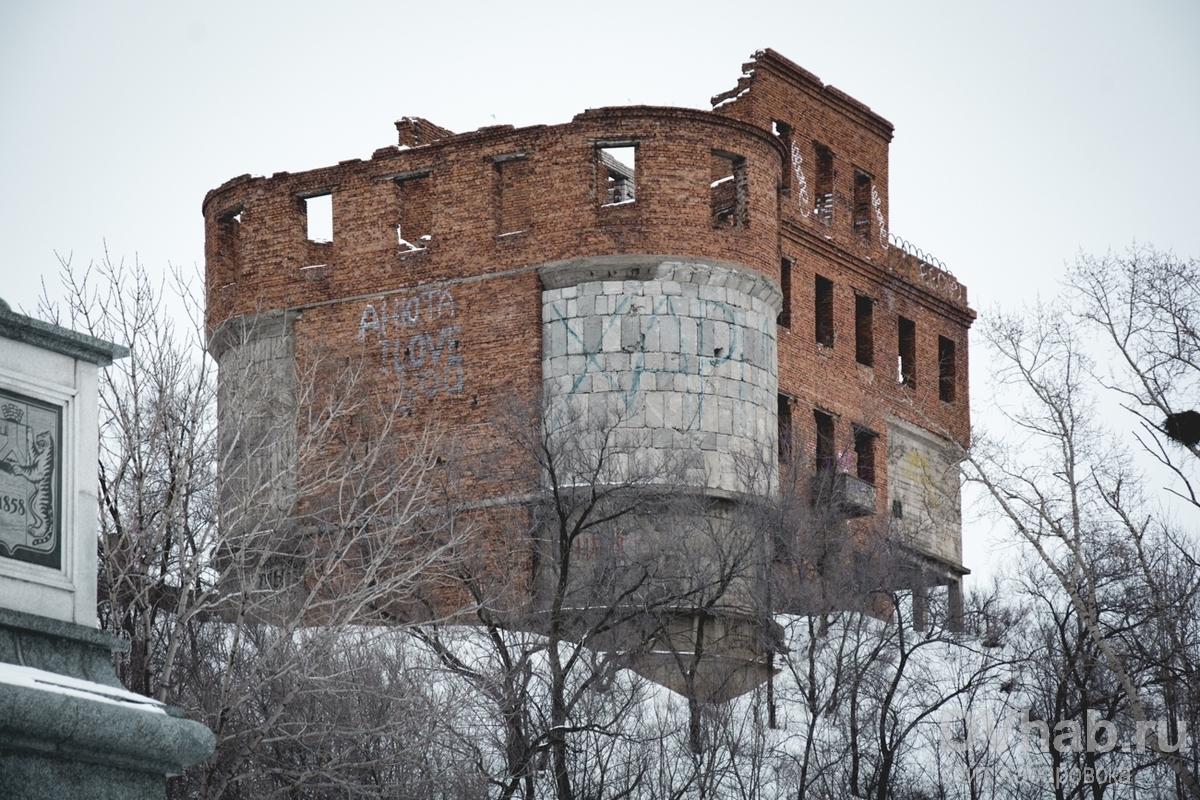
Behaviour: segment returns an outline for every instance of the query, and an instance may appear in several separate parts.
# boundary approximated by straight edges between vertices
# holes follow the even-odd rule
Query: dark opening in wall
[[[785,194],[791,194],[793,181],[792,174],[795,168],[791,154],[792,144],[792,129],[787,123],[777,120],[772,120],[772,132],[781,140],[787,154],[782,176],[781,189]]]
[[[856,169],[854,175],[855,179],[854,186],[852,226],[855,233],[865,237],[870,235],[871,229],[871,187],[872,181],[871,176],[864,172]]]
[[[816,434],[815,441],[815,453],[816,469],[821,472],[830,472],[835,470],[837,466],[837,456],[835,450],[835,434],[833,416],[818,410],[814,410],[814,417]]]
[[[833,295],[833,282],[817,274],[815,281],[815,339],[818,343],[827,347],[834,347],[834,318]]]
[[[904,317],[898,317],[898,370],[897,377],[898,381],[909,387],[915,386],[916,331],[914,322]]]
[[[535,191],[532,167],[526,153],[517,153],[497,157],[493,159],[496,172],[498,205],[497,211],[498,235],[503,236],[529,230],[533,223],[532,205]]]
[[[791,462],[793,447],[792,414],[790,397],[780,393],[777,397],[778,443],[778,455],[780,464],[787,464]]]
[[[217,222],[226,225],[240,225],[244,209],[244,205],[240,203],[220,212],[216,217]]]
[[[713,150],[711,161],[711,208],[713,224],[717,227],[744,227],[746,222],[746,189],[745,158],[727,152]]]
[[[855,333],[856,359],[858,363],[868,366],[873,366],[873,350],[874,346],[873,333],[873,313],[874,301],[869,297],[861,295],[856,295],[855,310]]]
[[[636,144],[632,142],[599,143],[596,148],[596,156],[598,185],[597,190],[602,205],[615,205],[634,202],[636,198]]]
[[[333,241],[333,222],[332,195],[329,191],[301,197],[306,216],[306,227],[307,237],[310,241],[326,243]]]
[[[394,179],[397,193],[399,210],[396,230],[398,242],[401,252],[423,250],[430,245],[432,233],[432,188],[428,172],[417,172]]]
[[[856,458],[856,473],[858,478],[869,484],[875,484],[875,451],[878,434],[864,427],[854,425],[854,446]]]
[[[939,391],[939,397],[944,402],[953,402],[956,397],[956,349],[954,341],[945,337],[938,336]]]
[[[781,311],[777,318],[777,325],[787,328],[791,326],[791,315],[792,293],[791,282],[792,264],[791,260],[785,258],[781,260],[780,275],[780,281],[782,297]]]
[[[816,171],[814,189],[814,215],[818,220],[827,225],[831,223],[833,210],[834,174],[833,154],[828,148],[818,143],[814,143],[816,155]]]
[[[217,261],[228,270],[226,277],[230,280],[235,280],[241,276],[241,225],[244,206],[239,203],[216,214],[217,230]]]

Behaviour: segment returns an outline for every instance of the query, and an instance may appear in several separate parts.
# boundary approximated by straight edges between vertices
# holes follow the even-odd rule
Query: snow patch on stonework
[[[125,689],[62,675],[35,668],[0,662],[0,684],[5,684],[76,697],[82,699],[111,704],[157,714],[166,714],[164,705],[158,701],[130,692]]]

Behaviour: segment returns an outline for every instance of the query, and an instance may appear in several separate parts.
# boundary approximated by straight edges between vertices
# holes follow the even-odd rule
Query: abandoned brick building
[[[883,535],[901,552],[920,625],[926,587],[947,587],[952,614],[961,604],[961,530],[955,453],[969,442],[967,336],[973,317],[964,288],[946,270],[888,233],[888,121],[771,50],[757,52],[734,88],[713,98],[713,110],[636,106],[587,110],[565,124],[516,128],[502,124],[458,135],[418,117],[398,121],[399,144],[319,170],[232,179],[206,196],[207,323],[225,394],[235,373],[274,387],[270,403],[295,403],[297,364],[319,349],[370,363],[368,383],[354,389],[392,400],[401,413],[396,430],[419,431],[432,421],[453,433],[459,455],[497,440],[495,420],[511,396],[543,397],[546,426],[564,409],[623,408],[619,426],[657,452],[683,454],[683,481],[713,499],[781,492],[783,474],[803,475],[830,510],[828,528],[857,542]],[[528,487],[507,486],[499,473],[477,475],[471,490],[479,507],[526,503]],[[297,469],[287,443],[273,447],[261,468],[281,472]],[[779,592],[773,610],[803,612]],[[777,538],[763,547],[787,550]]]

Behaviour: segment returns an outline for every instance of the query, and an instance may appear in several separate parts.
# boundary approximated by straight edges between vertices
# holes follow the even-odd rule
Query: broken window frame
[[[305,236],[307,241],[318,244],[331,244],[334,239],[333,200],[334,190],[330,187],[323,188],[297,193],[296,197],[305,220]],[[315,238],[313,233],[323,233],[328,230],[329,238]],[[328,197],[328,211],[325,212],[324,203],[317,204],[313,201],[320,201]],[[322,219],[314,226],[315,213],[318,209]],[[328,223],[327,229],[322,223],[327,219]],[[320,228],[314,232],[316,226]]]
[[[872,485],[876,485],[876,444],[880,434],[861,425],[853,424],[854,447],[856,462],[856,477],[866,483]]]
[[[594,142],[597,193],[601,208],[616,207],[635,203],[637,199],[637,151],[639,144],[636,140],[623,139],[621,140],[599,140]],[[627,149],[632,150],[632,165],[625,163],[610,151]]]
[[[914,321],[899,315],[897,327],[897,342],[898,346],[897,359],[897,381],[910,388],[916,387],[916,326]]]
[[[792,175],[794,167],[791,154],[792,150],[793,130],[789,124],[780,120],[772,119],[772,131],[784,146],[785,155],[785,162],[782,174],[780,191],[787,196],[791,194],[793,179]]]
[[[377,181],[386,181],[392,183],[396,193],[397,209],[396,223],[394,229],[400,254],[404,256],[411,254],[426,252],[432,239],[432,216],[431,212],[428,226],[430,230],[426,233],[418,235],[416,244],[404,238],[403,234],[405,211],[405,184],[428,178],[432,174],[432,169],[420,169],[380,176],[373,179]]]
[[[818,221],[827,226],[832,223],[835,173],[833,152],[829,148],[815,141],[813,145],[816,153],[815,166],[816,173],[814,183],[814,216]]]
[[[815,341],[822,346],[832,348],[835,342],[834,319],[834,282],[829,279],[817,274],[814,283],[814,327]]]
[[[939,399],[943,402],[950,403],[956,401],[956,380],[957,376],[956,353],[956,342],[952,339],[939,335],[938,340]]]
[[[855,347],[857,363],[868,367],[873,366],[874,356],[874,326],[873,321],[874,301],[871,297],[855,293]]]
[[[506,238],[525,233],[532,228],[534,217],[527,204],[519,209],[520,213],[513,213],[519,210],[508,207],[515,202],[513,195],[520,195],[511,185],[506,192],[507,171],[518,168],[512,165],[529,166],[529,152],[515,152],[491,157],[496,175],[496,217],[498,238]],[[511,221],[515,218],[519,218],[521,223],[515,224]],[[527,185],[526,189],[533,188]]]
[[[832,473],[836,471],[838,464],[838,456],[836,450],[836,431],[833,415],[818,409],[814,409],[815,444],[814,453],[815,468],[817,473]]]
[[[871,236],[871,192],[873,180],[872,176],[863,170],[855,167],[852,212],[852,229],[855,234],[865,238]]]
[[[746,161],[745,157],[726,151],[714,149],[712,153],[712,161],[714,168],[710,175],[710,204],[713,226],[722,229],[747,227],[747,190]],[[711,179],[717,172],[714,165],[728,163],[728,170],[722,169],[720,178]]]
[[[791,464],[794,447],[793,432],[792,398],[780,392],[777,397],[778,460],[780,464]]]
[[[777,326],[790,329],[792,320],[792,269],[793,263],[791,259],[785,257],[781,259],[780,269],[781,309],[776,320]]]

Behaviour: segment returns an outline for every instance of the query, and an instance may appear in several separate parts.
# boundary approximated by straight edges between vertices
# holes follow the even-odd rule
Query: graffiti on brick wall
[[[387,297],[365,304],[359,320],[357,337],[359,341],[378,343],[380,372],[395,376],[401,397],[407,406],[416,397],[434,397],[441,393],[459,394],[463,388],[463,360],[461,344],[461,326],[457,323],[454,299],[449,289],[434,289],[412,294]]]
[[[871,200],[874,213],[876,219],[880,245],[882,249],[888,250],[888,234],[883,214],[881,208],[881,199],[876,187],[873,183],[871,189]]]
[[[803,159],[799,147],[793,142],[791,146],[791,156],[796,188],[797,203],[804,218],[810,217],[811,198],[805,177],[802,170]]]

